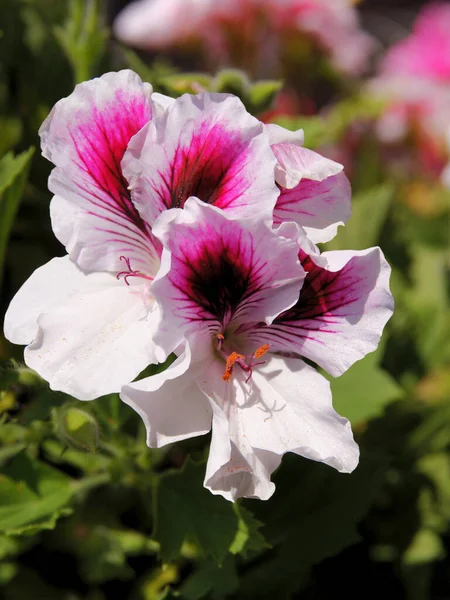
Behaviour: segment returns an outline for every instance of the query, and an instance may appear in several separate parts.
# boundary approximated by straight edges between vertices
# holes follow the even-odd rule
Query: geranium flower
[[[389,49],[382,61],[381,70],[384,74],[390,74],[395,76],[400,74],[446,81],[450,81],[450,4],[441,2],[433,2],[422,8],[414,24],[412,33]]]
[[[186,197],[195,194],[238,217],[257,217],[270,221],[278,193],[274,178],[275,161],[267,131],[261,123],[249,114],[237,97],[218,95],[185,96],[176,101],[152,92],[152,88],[131,71],[109,74],[77,86],[73,94],[57,103],[40,129],[43,154],[56,165],[50,176],[49,188],[55,195],[51,203],[52,226],[56,236],[66,247],[69,256],[54,259],[36,271],[13,299],[5,318],[5,336],[14,343],[29,344],[25,351],[25,362],[48,381],[53,389],[62,390],[83,400],[119,390],[121,385],[130,382],[146,365],[164,360],[167,354],[152,341],[157,315],[150,286],[160,266],[161,245],[151,232],[156,215],[167,208],[183,206]],[[158,185],[145,196],[128,185],[134,179],[131,156],[136,150],[134,136],[148,124],[146,131],[155,135],[148,167]]]
[[[230,65],[244,67],[258,77],[277,75],[281,57],[289,53],[292,42],[300,40],[309,40],[331,59],[338,70],[353,75],[362,71],[373,48],[373,40],[360,29],[356,11],[351,0],[238,0],[139,0],[129,4],[115,20],[114,29],[117,37],[126,43],[143,48],[158,48],[188,46],[196,43],[203,47],[202,55],[215,62],[215,67]]]
[[[261,221],[232,220],[227,214],[192,197],[186,202],[184,211],[173,210],[162,213],[153,230],[164,246],[161,270],[153,285],[153,293],[161,309],[161,321],[154,338],[167,352],[175,350],[179,357],[166,371],[123,387],[121,398],[141,415],[146,425],[148,446],[155,447],[208,432],[212,428],[212,438],[205,480],[206,487],[230,500],[243,496],[268,499],[275,489],[269,477],[279,464],[283,454],[289,451],[330,465],[342,472],[351,472],[358,464],[358,448],[353,439],[349,423],[333,410],[328,381],[301,359],[301,355],[314,361],[334,375],[338,375],[377,346],[383,328],[392,313],[392,297],[388,289],[389,268],[380,250],[375,248],[360,252],[331,252],[316,256],[314,247],[297,225],[284,223],[276,230],[271,230]]]
[[[434,175],[439,173],[445,162],[446,151],[444,134],[450,123],[450,5],[442,3],[433,3],[422,8],[415,23],[411,34],[388,50],[379,65],[378,74],[369,84],[369,92],[384,99],[386,103],[386,109],[377,124],[377,132],[382,142],[393,143],[405,140],[407,136],[411,136],[420,152],[420,162],[427,165],[428,169]]]

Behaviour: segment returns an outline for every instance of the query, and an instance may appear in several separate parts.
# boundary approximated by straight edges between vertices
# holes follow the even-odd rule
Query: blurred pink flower
[[[387,52],[381,64],[381,73],[387,75],[406,75],[429,78],[450,82],[450,4],[438,3],[426,5],[419,15],[414,25],[411,35],[394,46]]]
[[[377,127],[379,138],[386,143],[400,142],[410,135],[419,150],[419,154],[432,172],[437,173],[442,169],[446,154],[445,133],[450,125],[450,4],[434,3],[425,7],[418,16],[411,35],[388,50],[380,63],[378,76],[370,82],[368,90],[387,101],[386,110],[378,122]]]
[[[191,41],[200,42],[214,66],[232,65],[248,67],[248,64],[235,64],[240,59],[246,60],[250,55],[257,74],[259,69],[267,70],[278,66],[278,61],[292,40],[305,38],[317,44],[338,70],[353,75],[362,71],[373,48],[373,39],[359,28],[357,13],[351,0],[137,0],[125,8],[116,20],[114,27],[117,37],[126,43],[143,48],[177,47]]]

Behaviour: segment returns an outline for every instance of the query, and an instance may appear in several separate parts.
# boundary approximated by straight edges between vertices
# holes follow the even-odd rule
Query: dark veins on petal
[[[220,240],[209,246],[204,245],[194,259],[191,254],[185,257],[184,267],[187,271],[183,292],[195,306],[199,307],[226,326],[238,309],[239,305],[246,301],[251,302],[250,298],[258,288],[258,281],[260,270],[264,267],[253,264],[253,249],[246,249],[242,247],[242,240],[240,236],[229,244]]]
[[[275,320],[273,325],[306,319],[311,319],[327,315],[353,302],[356,297],[352,293],[354,286],[358,286],[359,280],[347,265],[341,270],[333,272],[316,265],[304,251],[300,250],[299,258],[307,274],[301,290],[298,302],[290,309],[280,314]]]
[[[94,187],[85,190],[92,204],[100,209],[107,209],[111,214],[113,222],[113,217],[122,217],[134,224],[143,232],[147,232],[147,227],[132,203],[128,189],[128,183],[122,174],[121,161],[131,138],[145,123],[149,119],[141,102],[137,101],[135,107],[131,101],[128,107],[118,114],[114,114],[114,121],[107,113],[103,114],[99,111],[94,111],[92,122],[88,125],[79,125],[71,135],[78,158],[80,167],[94,184]],[[90,213],[96,214],[95,207]]]
[[[217,124],[202,123],[201,127],[193,134],[190,145],[186,147],[178,146],[172,159],[169,173],[160,173],[165,189],[159,191],[167,208],[182,208],[189,197],[194,196],[205,202],[224,208],[231,204],[245,192],[249,185],[242,176],[242,170],[245,165],[245,158],[243,154],[246,147],[239,135],[225,130]]]

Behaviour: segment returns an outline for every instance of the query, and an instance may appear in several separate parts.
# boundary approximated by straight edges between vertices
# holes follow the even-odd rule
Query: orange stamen
[[[245,360],[245,356],[236,352],[233,352],[227,357],[225,371],[223,375],[222,374],[222,379],[225,381],[229,381],[231,377],[235,363],[240,360]]]
[[[270,347],[270,344],[265,344],[261,346],[254,352],[253,356],[257,359],[261,358],[264,354],[266,354]]]

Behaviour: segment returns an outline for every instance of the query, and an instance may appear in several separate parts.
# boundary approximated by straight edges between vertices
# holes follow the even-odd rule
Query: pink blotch
[[[94,106],[88,122],[83,118],[83,123],[69,129],[79,161],[79,166],[89,177],[101,195],[96,195],[94,191],[90,190],[92,196],[97,200],[92,202],[101,208],[107,208],[118,216],[125,216],[142,230],[146,231],[146,227],[131,201],[127,182],[122,173],[121,162],[130,140],[151,118],[151,109],[147,101],[142,98],[130,97],[122,90],[116,90],[114,97],[107,105],[100,108]]]
[[[223,209],[231,207],[237,203],[242,206],[241,196],[246,192],[252,183],[243,174],[252,155],[247,144],[237,132],[231,132],[219,124],[204,121],[193,134],[189,142],[189,146],[178,145],[169,166],[166,171],[160,174],[163,184],[156,190],[167,208],[182,208],[189,197],[194,196],[205,202]]]

